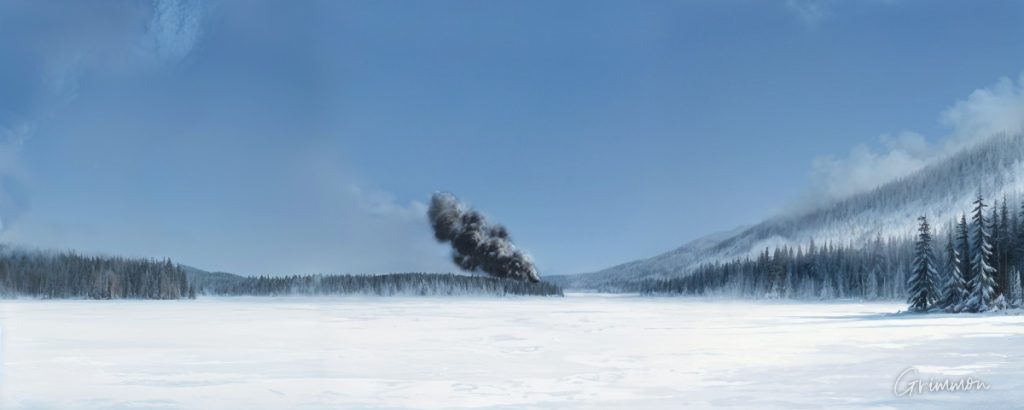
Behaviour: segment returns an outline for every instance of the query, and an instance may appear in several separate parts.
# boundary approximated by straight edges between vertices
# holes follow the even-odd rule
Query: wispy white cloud
[[[347,188],[348,195],[367,216],[401,219],[414,221],[418,223],[423,221],[428,207],[420,201],[411,201],[406,204],[401,204],[395,199],[394,195],[384,191],[374,190],[368,190],[356,184],[349,184]]]
[[[208,4],[181,0],[154,0],[141,8],[128,4],[114,4],[56,7],[38,3],[18,3],[3,5],[0,14],[6,14],[7,19],[0,19],[1,35],[32,46],[26,51],[5,58],[18,60],[28,68],[13,71],[21,76],[10,81],[28,84],[29,91],[23,101],[14,101],[0,119],[0,232],[9,227],[27,204],[29,174],[21,162],[21,148],[33,138],[37,125],[46,121],[62,106],[80,97],[80,81],[84,75],[116,75],[153,69],[179,62],[186,58],[201,37],[203,21],[208,12]],[[13,16],[31,16],[25,21],[16,21]],[[0,48],[12,45],[0,42]]]
[[[1024,73],[1015,81],[1009,78],[1002,78],[993,85],[973,91],[968,97],[957,102],[940,114],[940,123],[949,128],[949,133],[934,143],[930,143],[922,135],[907,131],[894,136],[882,135],[875,146],[857,145],[846,157],[822,157],[813,161],[812,182],[812,197],[830,200],[871,189],[898,178],[911,174],[935,160],[997,135],[1024,132]]]
[[[23,53],[37,60],[18,73],[34,73],[33,107],[23,110],[26,124],[44,124],[36,138],[47,138],[55,152],[70,152],[75,161],[88,157],[105,159],[78,171],[72,166],[39,167],[39,183],[51,183],[75,171],[74,180],[95,182],[96,186],[39,187],[31,209],[25,209],[18,221],[0,233],[0,240],[37,246],[136,256],[168,256],[200,267],[246,273],[376,272],[453,269],[448,252],[434,240],[421,201],[400,199],[351,170],[341,148],[323,136],[340,133],[322,100],[333,77],[321,73],[319,62],[301,60],[322,54],[321,42],[309,40],[306,9],[289,3],[256,6],[247,2],[194,2],[183,0],[157,0],[144,7],[118,7],[85,15],[32,9],[48,24],[28,24],[6,37],[4,3],[0,1],[0,61],[20,61],[6,52],[10,37],[30,38],[41,45]],[[0,174],[0,217],[5,217],[6,194],[20,191]],[[128,169],[170,176],[155,189],[151,178],[123,176]],[[0,144],[0,159],[17,158],[19,150]],[[282,19],[279,13],[298,12],[301,18]],[[299,58],[283,66],[275,66],[279,58]],[[78,202],[71,212],[67,197]],[[0,125],[14,124],[0,115]],[[180,175],[203,175],[194,181]]]
[[[48,51],[40,57],[46,60],[41,63],[47,69],[43,72],[45,83],[51,92],[59,95],[64,100],[74,99],[77,95],[79,78],[84,74],[122,75],[174,65],[186,59],[199,41],[203,32],[203,22],[213,4],[182,0],[152,0],[142,12],[124,11],[113,13],[116,21],[108,27],[95,27],[93,20],[58,37],[56,44],[46,44]]]
[[[952,130],[949,142],[956,148],[999,133],[1014,134],[1024,130],[1024,73],[1022,73],[1015,82],[1009,78],[1002,78],[994,85],[973,91],[966,99],[959,101],[941,114],[941,122]]]
[[[275,272],[337,272],[340,268],[350,273],[393,272],[416,270],[440,272],[449,271],[453,268],[446,248],[435,241],[426,217],[427,205],[417,200],[401,201],[390,192],[374,187],[368,182],[359,180],[336,156],[328,153],[311,153],[287,171],[291,176],[285,189],[290,190],[305,203],[296,214],[288,216],[283,226],[269,225],[263,228],[267,231],[288,234],[302,233],[304,240],[285,246],[290,254],[306,256],[297,260],[258,261],[259,266]],[[257,272],[255,267],[242,267],[250,272]]]
[[[817,191],[830,199],[842,198],[851,194],[871,189],[883,183],[914,172],[925,166],[935,151],[919,133],[904,132],[894,136],[884,135],[878,138],[884,147],[880,150],[864,144],[854,147],[846,158],[824,157],[814,160],[812,177]]]
[[[18,126],[0,128],[0,231],[2,231],[20,215],[27,206],[28,198],[25,191],[28,181],[28,175],[21,160],[21,150],[27,137],[32,131],[28,125],[22,124]]]
[[[784,6],[804,23],[811,27],[817,26],[831,14],[833,0],[787,0]]]
[[[159,64],[175,63],[187,57],[197,43],[202,34],[204,16],[209,12],[207,3],[184,0],[155,0],[153,6],[152,13],[145,32],[139,41],[140,45],[139,52]]]
[[[827,20],[836,15],[836,8],[842,3],[843,5],[852,4],[860,4],[884,6],[898,3],[900,0],[868,0],[858,1],[826,0],[786,0],[784,4],[785,8],[809,28],[815,28]]]

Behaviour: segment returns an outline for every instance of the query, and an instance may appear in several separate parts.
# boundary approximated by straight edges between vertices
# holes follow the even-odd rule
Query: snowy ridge
[[[628,262],[600,271],[586,274],[549,276],[544,279],[566,288],[578,288],[607,290],[616,288],[619,282],[632,278],[644,278],[651,277],[652,267],[660,267],[657,273],[661,276],[671,276],[685,273],[683,269],[694,265],[705,258],[713,256],[712,248],[730,238],[734,237],[750,228],[749,226],[741,226],[730,230],[718,232],[693,240],[671,251],[650,258]]]
[[[673,277],[687,274],[699,264],[753,255],[767,247],[788,246],[805,246],[812,240],[820,244],[831,242],[859,246],[879,235],[886,237],[906,237],[912,234],[917,216],[924,215],[930,218],[939,235],[943,235],[948,222],[967,209],[979,190],[989,203],[1003,198],[1016,199],[1024,188],[1024,134],[996,136],[939,160],[912,174],[872,189],[810,210],[774,217],[746,229],[708,236],[689,243],[675,250],[650,258],[626,263],[592,273],[568,276],[554,276],[547,278],[567,288],[586,289],[614,289],[639,279]]]

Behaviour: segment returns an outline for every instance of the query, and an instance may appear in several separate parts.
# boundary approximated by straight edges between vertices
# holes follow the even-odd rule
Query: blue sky
[[[0,8],[0,240],[32,246],[172,259],[199,267],[251,274],[452,270],[444,246],[434,243],[423,215],[431,191],[449,190],[509,227],[515,241],[533,255],[544,275],[588,271],[670,250],[691,239],[865,188],[920,167],[952,136],[992,124],[1020,124],[1020,74],[1024,66],[1024,4],[1014,2],[836,1],[551,1],[97,2],[86,5],[3,1]]]

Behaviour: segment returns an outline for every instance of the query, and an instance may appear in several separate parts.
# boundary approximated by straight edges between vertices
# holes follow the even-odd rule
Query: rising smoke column
[[[530,258],[512,243],[506,228],[499,224],[490,225],[483,215],[465,205],[450,193],[434,193],[427,215],[433,228],[436,239],[442,243],[450,243],[452,247],[452,257],[455,264],[465,271],[482,271],[494,277],[505,278],[535,282],[539,281],[539,276]]]

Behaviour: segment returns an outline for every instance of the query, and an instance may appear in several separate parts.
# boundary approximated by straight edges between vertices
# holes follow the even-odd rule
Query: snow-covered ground
[[[2,365],[0,376],[0,408],[274,408],[634,408],[724,407],[747,408],[838,407],[871,408],[1017,406],[1024,401],[1024,316],[887,315],[904,307],[896,304],[819,304],[759,303],[671,298],[607,297],[594,295],[559,298],[341,298],[203,298],[193,301],[1,301]],[[912,365],[922,372],[916,378],[972,376],[991,385],[988,391],[923,393],[910,398],[893,395],[896,376]]]

